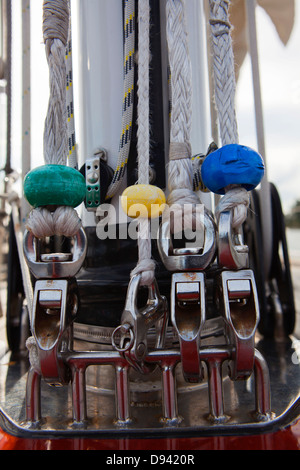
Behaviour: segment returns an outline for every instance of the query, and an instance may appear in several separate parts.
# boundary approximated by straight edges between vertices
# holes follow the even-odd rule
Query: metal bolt
[[[87,179],[90,184],[94,184],[97,183],[97,182],[99,178],[98,179],[98,174],[95,172],[90,172],[92,173],[88,174]]]
[[[144,343],[140,343],[137,348],[137,355],[140,357],[144,356],[144,355],[146,351],[146,347]]]

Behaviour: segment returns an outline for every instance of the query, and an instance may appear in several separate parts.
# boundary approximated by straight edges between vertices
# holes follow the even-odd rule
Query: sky
[[[296,0],[296,18],[293,32],[287,47],[283,46],[270,19],[261,8],[257,7],[257,20],[262,97],[263,101],[266,153],[269,180],[276,185],[281,196],[284,211],[288,213],[296,200],[300,198],[300,64],[299,46],[300,42],[300,2]],[[44,119],[47,111],[48,93],[48,71],[45,56],[42,34],[42,1],[34,0],[32,11],[32,37],[31,46],[33,59],[32,68],[32,81],[31,88],[33,105],[32,134],[32,156],[33,166],[42,162],[43,136]],[[257,148],[254,114],[251,67],[250,60],[248,56],[242,68],[237,88],[236,107],[240,140],[242,144]],[[13,143],[13,154],[17,163],[20,153],[20,142],[16,136]],[[13,124],[16,131],[20,125],[20,113],[15,109]],[[18,60],[14,65],[14,75],[17,81],[20,74]],[[16,31],[20,30],[20,18],[15,15],[14,26]],[[16,87],[14,98],[18,102],[20,90]],[[20,0],[13,0],[15,8]]]
[[[268,179],[276,185],[279,191],[285,212],[289,211],[296,199],[300,199],[300,63],[299,47],[300,43],[300,2],[296,0],[296,17],[294,30],[286,47],[279,40],[275,28],[267,15],[262,8],[257,7],[257,21],[260,67],[260,72],[264,119],[266,153],[268,174]],[[237,115],[239,130],[240,142],[251,147],[256,147],[256,136],[250,58],[248,56],[243,66],[237,88]]]

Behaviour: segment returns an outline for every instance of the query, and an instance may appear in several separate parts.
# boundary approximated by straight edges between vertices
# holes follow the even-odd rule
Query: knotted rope
[[[150,167],[149,163],[150,155],[150,118],[149,95],[150,38],[150,9],[149,0],[139,0],[139,16],[138,21],[139,29],[138,52],[138,128],[137,135],[138,141],[137,145],[138,157],[138,184],[149,184],[149,173]],[[136,268],[131,272],[131,277],[141,273],[141,285],[151,285],[154,279],[155,271],[155,263],[152,258],[152,251],[150,227],[150,220],[140,217],[138,223],[138,240],[139,260]]]
[[[185,0],[168,0],[166,5],[167,25],[167,37],[171,85],[172,105],[170,124],[170,143],[168,173],[168,183],[170,194],[167,202],[172,208],[175,220],[177,212],[179,217],[185,214],[184,221],[184,226],[189,227],[195,227],[195,214],[192,212],[183,211],[183,206],[189,204],[197,205],[200,201],[193,189],[194,172],[191,157],[191,148],[190,139],[192,119],[192,76],[191,65],[189,57],[188,42],[185,14]]]
[[[44,159],[46,164],[67,165],[68,145],[67,102],[66,90],[67,86],[65,52],[68,41],[70,20],[69,0],[44,0],[43,7],[43,33],[47,60],[49,67],[49,74],[50,96],[44,131]],[[76,211],[69,207],[61,207],[52,212],[44,208],[35,209],[30,213],[25,227],[32,232],[36,238],[43,238],[59,234],[69,237],[75,236],[81,226],[81,222]]]
[[[213,66],[215,89],[215,100],[218,113],[219,121],[220,134],[222,145],[234,144],[239,142],[238,129],[236,117],[235,106],[236,87],[234,61],[229,14],[230,0],[209,0],[210,10],[210,20],[214,57]],[[233,209],[233,228],[239,228],[247,218],[247,211],[250,203],[249,196],[246,190],[241,187],[227,188],[225,196],[221,200],[216,210],[217,217],[222,212],[226,210]]]

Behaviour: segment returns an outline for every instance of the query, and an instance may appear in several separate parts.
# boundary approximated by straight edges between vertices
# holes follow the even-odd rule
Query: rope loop
[[[215,85],[215,99],[219,117],[220,131],[221,140],[223,145],[238,143],[238,133],[235,109],[235,101],[236,89],[234,60],[231,33],[230,35],[231,27],[229,19],[229,12],[230,0],[209,0],[210,8],[210,20],[214,57],[213,66],[213,70]]]
[[[33,233],[36,238],[40,239],[57,235],[59,236],[72,237],[76,235],[82,226],[82,222],[77,213],[72,207],[62,206],[52,212],[47,209],[48,208],[42,207],[35,209],[30,213],[26,222],[26,229]]]
[[[232,225],[235,230],[242,226],[246,219],[249,206],[250,206],[250,198],[249,194],[245,188],[239,187],[235,187],[237,188],[232,188],[223,196],[215,210],[216,219],[218,221],[222,212],[233,210],[233,218]]]

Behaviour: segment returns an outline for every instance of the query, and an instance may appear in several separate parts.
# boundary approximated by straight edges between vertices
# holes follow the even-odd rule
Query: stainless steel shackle
[[[160,295],[156,279],[148,288],[148,299],[144,308],[138,308],[137,302],[140,285],[141,275],[136,275],[131,278],[128,288],[124,310],[121,319],[121,325],[114,330],[112,337],[112,344],[115,349],[124,354],[130,364],[140,372],[144,372],[148,369],[144,365],[144,360],[148,352],[148,347],[147,334],[150,328],[155,327],[157,336],[156,335],[155,349],[162,349],[164,346],[167,323],[167,317],[168,309],[166,297]]]
[[[24,255],[31,273],[38,279],[56,279],[71,278],[75,276],[81,268],[85,259],[87,250],[87,238],[84,230],[82,227],[74,237],[74,241],[73,252],[68,254],[64,253],[41,254],[39,245],[40,241],[30,232],[26,230],[24,234],[24,240],[23,245]]]
[[[170,228],[170,219],[163,220],[158,232],[158,248],[161,259],[167,270],[171,272],[179,272],[202,271],[206,269],[215,259],[217,246],[216,241],[216,226],[212,215],[208,210],[204,209],[203,220],[204,232],[203,236],[204,240],[203,246],[196,247],[174,248]]]

